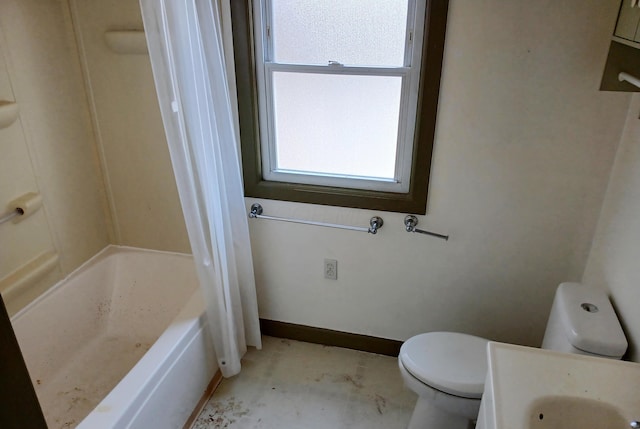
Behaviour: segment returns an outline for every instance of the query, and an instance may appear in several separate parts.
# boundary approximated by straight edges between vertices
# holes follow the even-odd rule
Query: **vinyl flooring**
[[[258,429],[329,429],[352,428],[383,429],[406,428],[417,398],[415,394],[404,387],[398,368],[396,358],[340,348],[269,337],[263,337],[263,350],[250,349],[242,360],[242,373],[229,379],[224,379],[194,423],[191,429]]]

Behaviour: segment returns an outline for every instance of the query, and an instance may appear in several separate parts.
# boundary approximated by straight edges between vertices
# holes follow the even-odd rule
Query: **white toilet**
[[[470,335],[448,332],[431,332],[412,337],[402,345],[398,359],[399,367],[406,386],[419,395],[408,429],[467,429],[477,417],[487,371],[487,346],[488,340]],[[627,342],[614,310],[604,291],[575,283],[562,283],[557,289],[541,348],[615,359],[620,359],[627,349]]]

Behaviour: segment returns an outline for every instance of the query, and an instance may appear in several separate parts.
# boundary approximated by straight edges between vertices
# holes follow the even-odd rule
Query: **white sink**
[[[499,343],[489,343],[488,350],[489,366],[477,429],[561,429],[565,428],[588,429],[629,429],[631,421],[640,420],[640,364],[587,356],[564,353]]]
[[[538,399],[531,403],[527,411],[528,423],[524,428],[539,429],[584,428],[624,428],[629,427],[629,419],[625,418],[624,413],[615,406],[603,401],[569,396],[547,396]]]

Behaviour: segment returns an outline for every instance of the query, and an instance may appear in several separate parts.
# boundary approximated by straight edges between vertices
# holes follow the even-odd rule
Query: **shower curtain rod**
[[[318,226],[350,230],[365,232],[367,232],[375,235],[384,223],[382,217],[375,216],[370,219],[370,227],[361,227],[337,224],[328,223],[304,220],[263,215],[263,209],[261,205],[255,202],[251,207],[249,217],[253,218],[280,221],[293,223],[297,223]]]

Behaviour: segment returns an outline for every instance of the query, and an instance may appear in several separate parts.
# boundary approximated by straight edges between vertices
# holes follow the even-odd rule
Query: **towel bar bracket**
[[[255,204],[252,204],[250,214],[249,212],[249,217],[252,218],[256,218],[261,215],[263,214],[263,209],[261,205],[257,203],[253,203]]]

